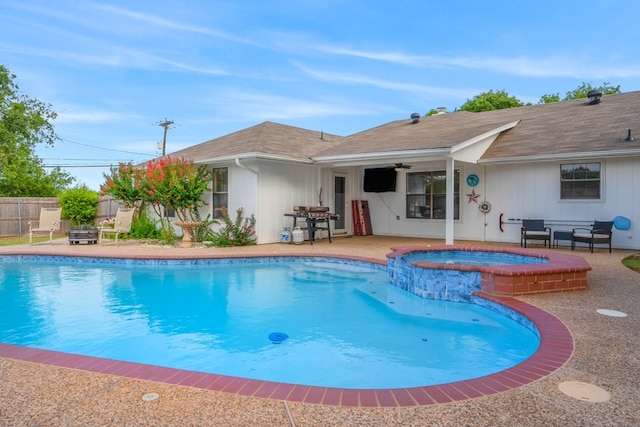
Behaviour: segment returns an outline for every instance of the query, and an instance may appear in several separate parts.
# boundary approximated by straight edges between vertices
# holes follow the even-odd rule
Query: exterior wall
[[[272,161],[261,161],[259,165],[258,203],[259,209],[256,214],[259,238],[258,244],[280,242],[280,234],[285,226],[291,228],[294,220],[290,217],[284,217],[285,213],[293,212],[293,207],[297,205],[318,205],[321,182],[321,171],[319,167],[312,165],[288,164]],[[237,191],[247,191],[241,189]]]
[[[420,219],[406,218],[406,173],[433,170],[445,170],[445,161],[427,163],[413,163],[412,169],[399,172],[396,187],[396,192],[378,193],[366,193],[362,191],[364,168],[360,169],[358,177],[358,197],[362,200],[368,200],[369,204],[373,233],[379,235],[444,239],[445,219]],[[486,181],[483,174],[484,168],[479,166],[460,162],[456,162],[454,168],[460,170],[460,219],[455,221],[454,232],[454,238],[468,240],[483,241],[485,231],[484,220],[485,215],[478,210],[478,206],[475,202],[469,203],[466,195],[475,189],[476,194],[482,194],[478,199],[479,202],[485,200],[485,189]],[[471,173],[476,173],[480,178],[480,184],[475,187],[468,186],[465,181],[466,176]]]
[[[602,163],[603,198],[597,201],[560,201],[560,163],[578,163],[580,160],[492,165],[480,165],[458,162],[454,166],[461,171],[460,194],[460,219],[454,222],[454,240],[505,242],[520,242],[521,218],[540,218],[555,231],[571,230],[576,227],[589,226],[595,220],[611,220],[618,215],[631,219],[631,230],[613,230],[613,247],[623,249],[640,249],[640,234],[633,232],[640,220],[640,187],[633,184],[640,181],[640,158],[634,157],[610,159],[595,159]],[[356,198],[369,201],[373,233],[377,235],[387,235],[444,239],[445,220],[407,219],[405,214],[406,170],[399,173],[395,193],[363,193],[362,188],[363,167],[357,176],[358,188]],[[476,203],[470,202],[468,195],[473,191],[479,195],[478,202],[488,201],[493,209],[487,214],[480,212]],[[444,170],[444,162],[414,164],[410,172],[425,170]],[[480,177],[480,183],[474,187],[467,185],[466,178],[472,172]],[[500,215],[505,219],[504,231],[500,230]],[[559,243],[568,246],[568,240]]]
[[[617,216],[623,216],[631,219],[631,230],[613,230],[612,247],[623,249],[640,249],[640,236],[633,232],[640,219],[640,187],[632,185],[640,176],[640,162],[638,158],[621,158],[615,159],[600,160],[603,167],[602,175],[603,185],[602,200],[594,201],[564,201],[560,199],[560,164],[569,162],[562,161],[541,163],[487,166],[488,197],[493,206],[492,212],[488,215],[487,240],[494,241],[514,242],[519,241],[520,218],[542,218],[553,231],[570,230],[575,227],[589,225],[595,220],[608,221]],[[513,219],[504,225],[504,233],[499,230],[500,213],[508,220]]]

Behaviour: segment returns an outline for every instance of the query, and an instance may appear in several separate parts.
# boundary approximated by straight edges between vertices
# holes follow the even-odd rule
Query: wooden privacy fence
[[[28,236],[29,230],[29,221],[39,221],[40,213],[41,208],[59,207],[59,199],[54,197],[48,198],[38,198],[28,197],[24,198],[0,197],[0,237],[19,237]],[[95,224],[109,217],[115,217],[118,208],[122,206],[119,202],[108,196],[99,198],[95,220]],[[63,217],[58,235],[66,235],[69,229],[69,222]]]

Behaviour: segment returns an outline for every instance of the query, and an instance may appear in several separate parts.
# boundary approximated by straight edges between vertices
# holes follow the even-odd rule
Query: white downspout
[[[248,170],[252,172],[257,175],[258,175],[258,171],[245,165],[241,163],[239,158],[236,158],[235,161],[236,165],[243,168]]]

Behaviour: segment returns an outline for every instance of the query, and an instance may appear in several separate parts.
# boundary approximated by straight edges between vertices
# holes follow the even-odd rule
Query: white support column
[[[454,191],[455,187],[454,184],[455,178],[454,161],[453,157],[446,160],[446,211],[445,234],[445,245],[454,245]]]

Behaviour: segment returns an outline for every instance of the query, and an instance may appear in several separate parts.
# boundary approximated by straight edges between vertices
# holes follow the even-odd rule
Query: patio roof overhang
[[[451,159],[469,163],[478,163],[481,157],[501,133],[518,125],[519,119],[505,124],[448,147],[428,148],[387,151],[370,152],[347,154],[316,156],[312,157],[313,162],[320,165],[341,166],[363,166],[378,165],[393,162],[415,162]]]

